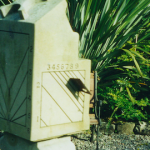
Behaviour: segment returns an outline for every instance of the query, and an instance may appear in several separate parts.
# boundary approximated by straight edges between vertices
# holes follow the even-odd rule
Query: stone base
[[[66,137],[54,139],[45,141],[37,142],[32,142],[21,138],[13,135],[11,134],[5,133],[3,137],[0,138],[0,150],[75,150],[75,146],[71,141],[71,137]]]

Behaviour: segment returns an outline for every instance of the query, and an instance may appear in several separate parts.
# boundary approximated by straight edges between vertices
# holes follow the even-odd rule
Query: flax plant
[[[149,38],[150,34],[150,27],[146,25],[149,23],[148,17],[150,16],[150,0],[67,0],[68,4],[67,14],[71,25],[73,30],[79,33],[80,37],[79,44],[79,57],[84,58],[91,59],[92,63],[92,71],[97,71],[100,79],[99,88],[110,86],[113,82],[120,78],[127,78],[129,83],[135,83],[141,88],[138,81],[149,80],[149,77],[145,76],[141,69],[142,66],[150,63],[148,59],[146,59],[150,57],[145,57],[140,53],[145,53],[150,56],[150,50],[141,48],[141,45],[144,40]],[[135,103],[138,103],[132,95],[133,94],[130,90],[130,87],[126,86],[126,92],[129,98],[129,100],[132,102],[133,108]],[[118,61],[118,57],[123,55],[127,55],[131,61]],[[118,104],[116,109],[125,109]],[[134,43],[128,41],[136,41]],[[136,39],[138,34],[138,40]],[[116,62],[114,62],[116,57]]]
[[[136,58],[145,59],[135,51],[126,49],[123,48],[125,44],[130,38],[134,38],[139,31],[143,26],[143,25],[147,23],[147,20],[143,20],[144,16],[149,15],[149,11],[150,7],[149,8],[150,0],[67,0],[68,4],[68,8],[67,13],[69,20],[74,31],[78,32],[80,36],[79,51],[79,57],[83,58],[87,58],[92,60],[92,71],[96,69],[101,79],[103,78],[104,70],[106,66],[108,66],[112,59],[113,58],[118,56],[125,52],[130,55],[134,63],[136,69],[138,73],[142,78],[143,76],[140,67]],[[111,74],[108,69],[106,74]],[[147,38],[150,34],[149,32],[146,36]],[[144,35],[143,39],[145,38]]]

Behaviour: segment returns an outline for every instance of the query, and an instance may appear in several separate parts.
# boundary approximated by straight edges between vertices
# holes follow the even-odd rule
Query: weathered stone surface
[[[102,122],[102,125],[100,127],[100,132],[104,134],[110,134],[114,133],[115,129],[115,125],[114,124],[110,124],[110,125],[109,127],[107,122]]]
[[[128,122],[124,123],[119,125],[119,123],[116,127],[118,134],[133,134],[134,133],[133,130],[135,126],[135,123],[131,122]]]
[[[0,138],[0,149],[3,150],[75,150],[75,145],[71,142],[71,138],[70,137],[66,137],[54,139],[45,141],[37,142],[32,142],[21,138],[7,133],[5,133],[3,137]]]
[[[150,126],[147,122],[141,121],[140,121],[135,125],[134,132],[135,134],[148,135],[150,135]]]
[[[36,142],[63,136],[89,129],[89,106],[90,94],[88,94],[90,87],[90,82],[91,62],[92,61],[78,58],[78,47],[79,35],[73,31],[69,23],[66,13],[67,4],[66,0],[16,0],[15,3],[5,6],[0,7],[0,86],[1,84],[0,93],[0,104],[3,108],[0,111],[0,129],[28,140]]]

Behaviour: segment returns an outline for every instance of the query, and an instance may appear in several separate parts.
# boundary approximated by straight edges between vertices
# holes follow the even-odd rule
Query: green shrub
[[[140,91],[139,90],[135,90],[129,82],[130,81],[125,81],[122,79],[120,79],[119,83],[116,81],[114,81],[112,86],[110,87],[102,88],[98,88],[99,94],[99,99],[103,99],[103,104],[101,112],[101,117],[107,119],[109,119],[115,108],[118,107],[118,109],[114,115],[113,117],[115,120],[132,121],[143,120],[147,121],[150,117],[149,111],[150,107],[150,99],[146,97],[145,97],[141,99],[137,99],[133,101],[130,98],[126,90],[126,86],[130,88],[131,92],[138,97],[138,96],[140,93]],[[120,83],[122,82],[126,83],[124,84]]]
[[[149,114],[150,106],[150,93],[149,95],[150,89],[150,65],[149,60],[148,60],[150,55],[146,55],[150,50],[146,49],[150,46],[149,45],[142,46],[144,47],[147,52],[140,52],[138,49],[136,51],[143,57],[148,58],[144,60],[139,58],[136,58],[140,66],[143,77],[142,77],[137,74],[137,70],[135,69],[133,60],[130,56],[125,53],[113,59],[112,63],[111,65],[106,67],[106,70],[109,69],[113,72],[113,74],[112,78],[107,78],[107,74],[104,74],[103,80],[99,82],[98,88],[99,98],[99,99],[103,99],[103,104],[101,114],[102,118],[110,118],[110,117],[114,111],[115,108],[119,108],[117,110],[112,117],[116,120],[132,121],[143,120],[148,121],[150,118],[150,112]],[[131,45],[132,41],[131,39],[124,47],[125,48],[129,48],[130,50],[135,48],[132,44]],[[116,78],[118,74],[118,79],[116,79]]]

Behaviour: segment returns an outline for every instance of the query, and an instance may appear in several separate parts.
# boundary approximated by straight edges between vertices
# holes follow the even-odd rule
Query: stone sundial
[[[0,129],[28,140],[33,141],[39,141],[77,132],[84,130],[89,129],[89,101],[90,71],[91,61],[83,59],[79,60],[78,55],[78,41],[79,37],[77,33],[73,32],[66,16],[66,10],[67,4],[65,0],[49,0],[45,1],[39,0],[16,0],[15,2],[9,5],[3,6],[0,9],[0,123]]]

